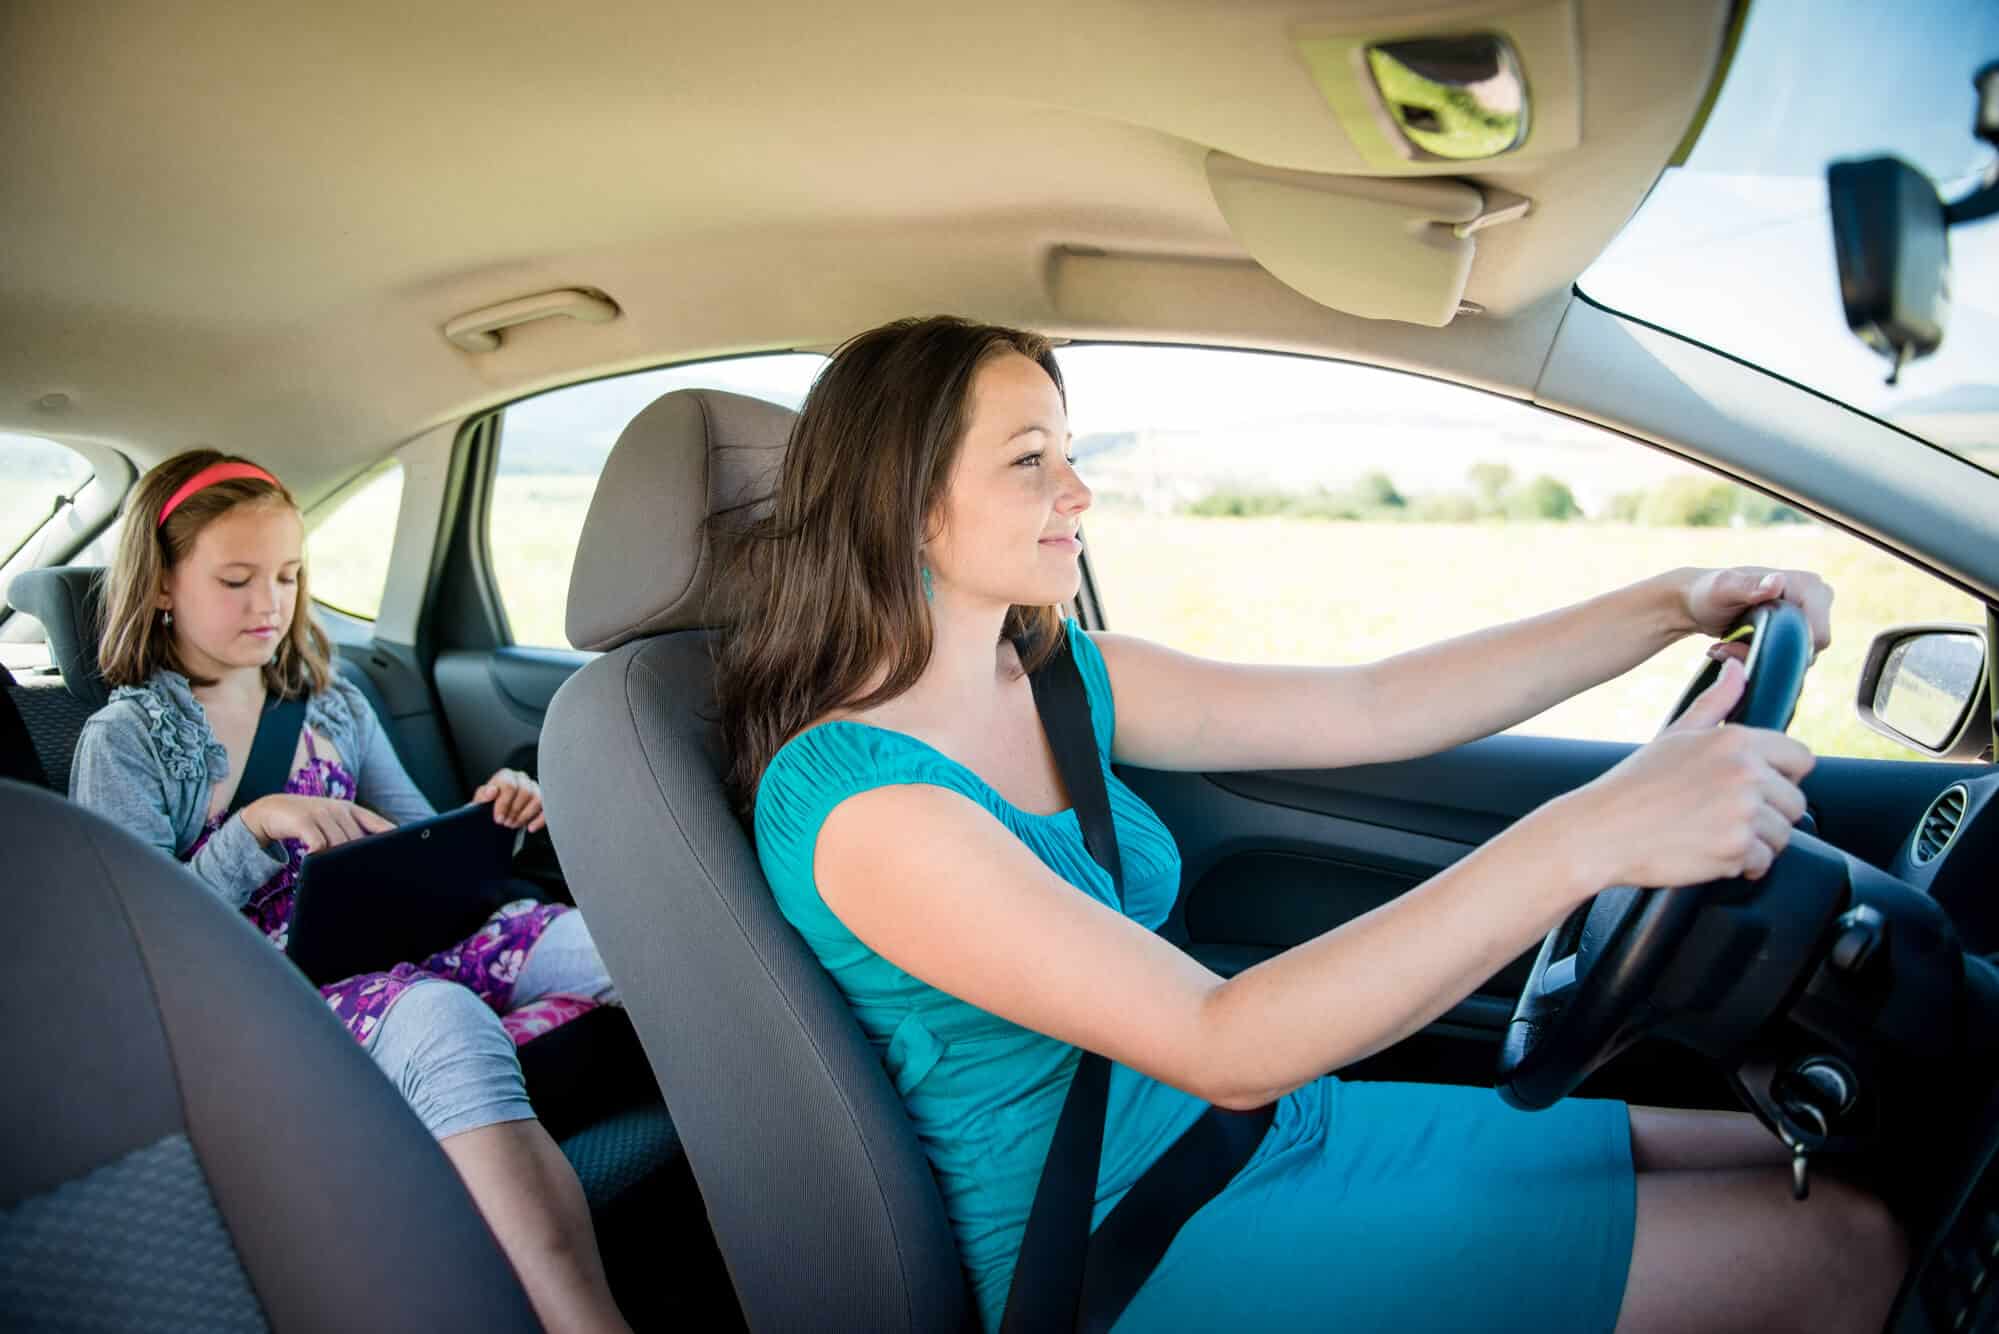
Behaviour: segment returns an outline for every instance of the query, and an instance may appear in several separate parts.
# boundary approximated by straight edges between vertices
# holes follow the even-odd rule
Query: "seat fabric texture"
[[[523,1289],[444,1154],[306,981],[194,877],[97,815],[43,790],[0,780],[0,835],[10,846],[9,895],[19,908],[0,944],[0,1004],[7,1016],[9,1088],[0,1115],[0,1307],[29,1328],[156,1331],[474,1328],[490,1332],[540,1329]]]

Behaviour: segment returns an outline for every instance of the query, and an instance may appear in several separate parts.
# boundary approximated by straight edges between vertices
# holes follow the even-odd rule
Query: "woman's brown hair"
[[[184,498],[163,523],[158,522],[162,507],[193,475],[216,463],[249,461],[209,448],[180,453],[155,467],[140,482],[122,520],[118,551],[103,592],[103,626],[98,655],[101,674],[108,686],[140,685],[162,667],[182,674],[196,687],[214,683],[191,672],[178,652],[173,633],[156,605],[168,573],[190,553],[200,532],[222,515],[241,504],[282,504],[297,509],[296,502],[283,485],[255,478],[234,478],[210,484]],[[311,615],[306,565],[300,564],[294,617],[272,660],[263,667],[264,684],[273,695],[286,698],[323,691],[331,681],[330,641]]]
[[[708,534],[719,551],[717,685],[720,725],[728,756],[727,788],[738,812],[748,819],[763,771],[783,743],[831,709],[868,709],[910,690],[930,662],[934,641],[920,576],[925,527],[939,512],[969,422],[971,389],[977,369],[995,356],[1016,352],[1037,362],[1064,394],[1050,340],[1032,333],[941,316],[901,320],[860,334],[841,345],[813,384],[793,428],[768,514],[744,523],[752,505],[711,516]],[[1025,644],[1023,666],[1031,671],[1060,644],[1060,613],[1055,606],[1013,606],[1005,617],[1003,636]],[[868,680],[885,671],[879,686],[862,694]]]

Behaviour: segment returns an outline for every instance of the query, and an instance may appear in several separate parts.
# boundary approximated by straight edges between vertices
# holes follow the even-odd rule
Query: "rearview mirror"
[[[1890,361],[1889,385],[1895,383],[1903,364],[1934,351],[1942,341],[1951,299],[1947,228],[1999,214],[1999,162],[1988,166],[1980,183],[1961,199],[1945,204],[1927,175],[1900,159],[1887,157],[1831,164],[1827,169],[1828,202],[1843,304],[1848,325],[1861,340]],[[1999,149],[1999,60],[1982,67],[1973,77],[1976,100],[1972,131],[1974,136]]]
[[[1875,638],[1862,671],[1856,704],[1860,718],[1868,727],[1916,750],[1935,757],[1967,760],[1980,758],[1991,740],[1991,715],[1985,699],[1986,642],[1982,629],[1968,625],[1934,624],[1891,628]]]
[[[1827,170],[1828,201],[1843,305],[1848,325],[1861,341],[1891,361],[1891,384],[1905,363],[1934,352],[1943,339],[1949,308],[1949,257],[1944,204],[1927,176],[1901,159],[1887,157],[1831,164]]]

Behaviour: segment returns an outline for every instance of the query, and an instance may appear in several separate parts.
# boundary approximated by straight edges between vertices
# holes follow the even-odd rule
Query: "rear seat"
[[[52,786],[29,730],[22,711],[14,696],[19,684],[7,668],[0,663],[0,777],[43,787]]]
[[[536,1109],[576,1170],[596,1222],[613,1289],[634,1325],[644,1326],[648,1303],[678,1304],[699,1288],[703,1304],[734,1303],[675,1129],[623,1011],[607,1010],[584,1016],[522,1047],[523,1068]],[[42,622],[61,681],[18,682],[0,666],[6,697],[22,726],[10,730],[6,707],[0,704],[0,774],[41,783],[67,796],[70,767],[83,721],[108,701],[109,692],[96,667],[102,566],[65,566],[23,571],[7,587],[8,602]],[[658,1283],[658,1252],[613,1235],[634,1232],[671,1239],[690,1267],[690,1284],[678,1289]],[[336,654],[335,668],[358,687],[391,737],[391,718],[377,686],[358,664]],[[591,1093],[580,1097],[569,1090],[588,1080]]]
[[[70,768],[81,728],[95,708],[72,695],[57,677],[35,677],[21,681],[0,667],[0,689],[4,689],[4,719],[0,719],[0,774],[48,787],[66,795]]]

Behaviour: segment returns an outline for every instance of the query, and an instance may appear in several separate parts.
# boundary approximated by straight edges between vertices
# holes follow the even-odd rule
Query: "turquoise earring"
[[[931,572],[926,564],[921,569],[921,581],[926,602],[934,602],[934,589]]]

